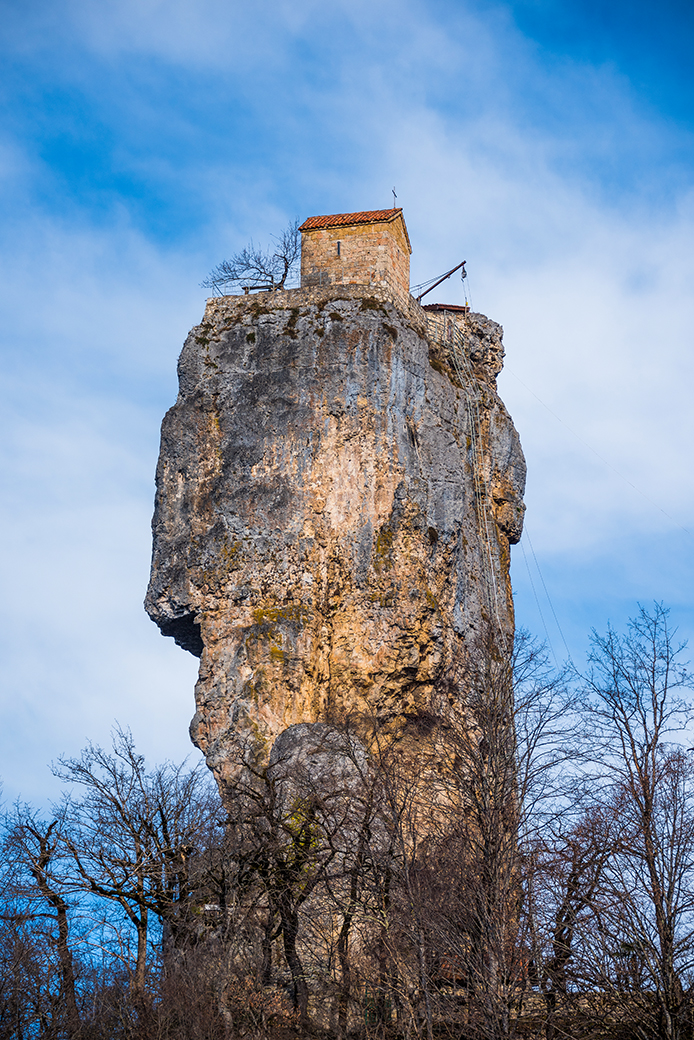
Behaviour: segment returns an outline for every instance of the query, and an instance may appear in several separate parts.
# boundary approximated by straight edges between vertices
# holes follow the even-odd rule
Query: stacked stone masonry
[[[301,255],[301,288],[354,284],[387,288],[402,296],[409,294],[410,260],[411,249],[402,209],[390,210],[309,218],[301,227],[302,238]]]

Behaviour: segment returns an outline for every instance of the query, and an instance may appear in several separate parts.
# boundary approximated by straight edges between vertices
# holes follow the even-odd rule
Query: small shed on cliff
[[[397,293],[409,294],[410,261],[411,247],[402,208],[308,217],[301,226],[301,288],[347,284],[388,286]]]

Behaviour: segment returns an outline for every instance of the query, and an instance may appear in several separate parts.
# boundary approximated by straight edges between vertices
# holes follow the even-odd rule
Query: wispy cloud
[[[184,753],[196,662],[160,636],[141,611],[149,554],[149,526],[159,421],[175,396],[175,360],[183,336],[201,316],[204,295],[197,285],[212,266],[251,237],[266,239],[292,216],[387,205],[394,184],[411,230],[415,282],[467,258],[474,306],[506,326],[507,367],[500,384],[529,456],[528,527],[561,621],[575,648],[587,626],[636,597],[669,597],[688,619],[692,540],[676,525],[694,526],[689,450],[692,439],[692,136],[689,128],[663,116],[616,62],[547,50],[519,30],[512,6],[475,3],[266,1],[253,6],[214,0],[68,1],[8,9],[4,36],[11,103],[0,140],[3,228],[0,243],[0,297],[3,302],[3,539],[7,585],[0,628],[4,642],[3,771],[8,790],[38,797],[48,788],[43,763],[91,738],[105,741],[113,718],[129,724],[152,756]],[[520,553],[514,565],[520,618],[539,622]],[[448,282],[438,298],[463,291]]]

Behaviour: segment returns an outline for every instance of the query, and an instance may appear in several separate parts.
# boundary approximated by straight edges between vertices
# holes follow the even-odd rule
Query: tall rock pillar
[[[209,300],[203,322],[191,331],[179,360],[179,399],[164,419],[157,481],[152,572],[145,608],[164,633],[201,658],[191,735],[222,783],[237,771],[240,753],[266,758],[276,737],[294,723],[354,720],[395,734],[412,732],[438,708],[437,689],[456,661],[489,636],[506,644],[514,631],[509,577],[509,544],[520,539],[525,466],[517,434],[495,387],[503,356],[500,327],[483,316],[438,308],[433,314],[380,288],[346,285],[262,293]]]

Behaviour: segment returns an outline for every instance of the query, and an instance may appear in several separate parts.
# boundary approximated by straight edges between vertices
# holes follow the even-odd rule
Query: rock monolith
[[[157,479],[152,574],[145,607],[162,632],[201,659],[191,734],[222,784],[236,774],[242,754],[268,761],[273,741],[293,724],[351,721],[364,732],[412,733],[442,707],[436,693],[446,675],[484,639],[510,640],[514,628],[509,574],[509,544],[520,539],[525,466],[517,433],[495,387],[503,356],[501,327],[482,315],[440,308],[430,312],[375,288],[344,286],[271,292],[209,300],[203,322],[190,332],[179,360],[179,398],[164,419]]]

